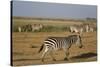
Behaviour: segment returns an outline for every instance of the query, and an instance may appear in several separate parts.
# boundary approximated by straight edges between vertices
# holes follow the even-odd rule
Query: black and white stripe
[[[68,51],[72,44],[77,44],[81,49],[82,46],[81,39],[80,35],[71,35],[67,37],[48,37],[44,42],[39,51],[39,52],[42,51],[43,47],[45,47],[45,49],[42,55],[42,62],[44,58],[44,57],[48,52],[52,53],[57,50],[62,48],[65,52],[66,54],[66,58],[64,59],[67,59],[67,57],[69,54],[69,52]],[[51,55],[53,58],[54,61],[55,59],[55,58]]]

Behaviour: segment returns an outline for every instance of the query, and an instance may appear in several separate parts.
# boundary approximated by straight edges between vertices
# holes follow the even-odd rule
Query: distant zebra
[[[21,32],[31,32],[32,30],[31,24],[26,24],[28,25],[24,25],[19,28],[21,28]]]
[[[94,31],[93,27],[90,27],[89,31],[92,32]]]
[[[89,25],[88,24],[84,27],[86,27],[86,32],[89,32]]]
[[[22,31],[20,25],[18,28],[18,32],[21,32]]]
[[[77,33],[82,34],[83,30],[83,27],[71,26],[70,27],[70,32],[72,32],[73,34],[73,32]]]
[[[56,50],[61,49],[63,49],[66,55],[65,61],[66,60],[68,60],[67,56],[69,55],[69,49],[72,45],[73,44],[77,44],[81,49],[83,45],[82,46],[82,41],[80,35],[71,35],[67,37],[48,37],[44,42],[39,51],[39,54],[43,49],[44,46],[45,48],[45,49],[42,55],[42,61],[44,61],[44,58],[47,53],[50,52],[50,54],[54,61],[56,60],[53,56],[53,54]]]
[[[41,24],[32,24],[32,31],[35,32],[33,31],[38,31],[43,28],[43,25]]]
[[[84,27],[86,27],[86,32],[94,32],[94,27],[88,24]]]

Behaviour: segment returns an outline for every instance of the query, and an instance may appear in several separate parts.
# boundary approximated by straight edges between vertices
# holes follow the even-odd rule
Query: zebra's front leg
[[[68,60],[69,53],[68,49],[66,50],[65,48],[64,50],[66,57],[65,56],[64,60]]]
[[[65,56],[64,60],[70,60],[68,59],[69,53],[68,51],[66,54],[66,58]]]

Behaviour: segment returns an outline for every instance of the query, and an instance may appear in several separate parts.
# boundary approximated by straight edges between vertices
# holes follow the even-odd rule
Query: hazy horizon
[[[38,2],[23,1],[13,1],[13,6],[12,10],[13,10],[12,16],[18,16],[31,17],[35,17],[50,18],[63,18],[61,19],[70,18],[78,19],[91,18],[97,18],[97,6],[95,5],[83,5],[69,4],[64,4],[52,3]]]

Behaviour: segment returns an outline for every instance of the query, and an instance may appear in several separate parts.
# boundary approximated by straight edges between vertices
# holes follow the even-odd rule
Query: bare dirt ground
[[[79,46],[74,45],[70,48],[69,53],[70,51],[69,59],[68,61],[64,60],[65,55],[63,51],[64,50],[60,50],[55,53],[54,56],[56,59],[56,61],[53,61],[50,55],[47,55],[45,58],[44,62],[42,62],[40,58],[42,54],[43,50],[41,53],[38,53],[38,49],[39,50],[41,45],[45,39],[49,36],[67,36],[71,34],[68,32],[43,32],[31,33],[27,33],[23,32],[19,33],[15,32],[17,33],[11,33],[13,34],[12,39],[13,40],[12,43],[12,56],[13,54],[12,61],[13,65],[16,66],[30,65],[45,64],[66,63],[81,62],[96,61],[97,59],[97,40],[96,36],[97,34],[98,33],[94,32],[83,33],[82,38],[82,42],[84,46],[84,47],[80,49],[80,48],[77,47]]]

